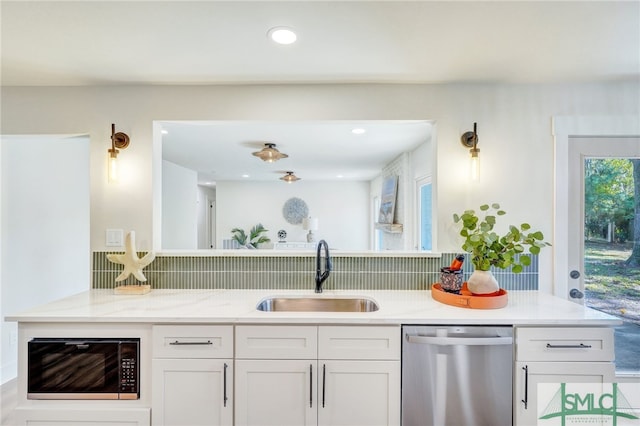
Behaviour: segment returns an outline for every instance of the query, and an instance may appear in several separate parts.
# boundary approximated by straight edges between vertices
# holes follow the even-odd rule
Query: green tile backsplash
[[[143,271],[152,289],[314,289],[315,256],[159,256]],[[438,257],[392,257],[348,256],[332,255],[333,271],[324,285],[324,289],[393,290],[430,290],[431,284],[438,281],[440,267],[449,265],[455,254],[445,253]],[[521,275],[499,270],[493,271],[502,288],[509,290],[534,290],[538,288],[538,262],[536,256]],[[97,289],[112,288],[116,286],[115,279],[121,272],[122,266],[108,261],[106,255],[112,252],[94,252],[92,260],[92,287]],[[465,280],[473,269],[469,262],[464,262]],[[126,281],[117,284],[139,284],[131,275]],[[137,253],[140,257],[146,253]]]

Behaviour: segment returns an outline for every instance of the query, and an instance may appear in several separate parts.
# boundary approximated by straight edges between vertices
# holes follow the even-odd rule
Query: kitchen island
[[[521,373],[527,367],[527,382],[534,383],[537,377],[555,375],[560,382],[563,374],[582,375],[590,381],[613,381],[613,326],[621,324],[617,318],[538,291],[511,291],[505,308],[481,310],[446,305],[434,300],[429,291],[360,290],[329,291],[316,295],[310,290],[155,290],[145,295],[115,295],[112,290],[92,290],[6,317],[19,323],[18,420],[23,424],[57,425],[72,421],[88,424],[99,419],[104,425],[222,424],[231,425],[260,424],[266,414],[283,417],[270,420],[278,423],[322,425],[353,423],[399,425],[401,420],[400,379],[401,375],[402,325],[512,326],[514,330],[513,394],[514,424],[529,424],[535,417],[530,407],[535,405],[535,392],[528,392],[528,408],[522,406],[524,378]],[[27,343],[35,338],[84,338],[88,337],[140,339],[139,370],[139,398],[131,400],[47,400],[27,399]],[[373,312],[265,312],[255,309],[262,300],[272,296],[333,298],[366,297],[375,300],[380,309]],[[549,342],[589,349],[545,349]],[[300,409],[274,410],[284,400]],[[276,393],[271,382],[275,379],[278,383]],[[348,410],[336,403],[347,402]]]

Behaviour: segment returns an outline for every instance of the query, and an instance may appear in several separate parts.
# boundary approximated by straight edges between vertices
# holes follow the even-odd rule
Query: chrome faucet
[[[332,268],[330,256],[329,251],[329,246],[325,240],[320,240],[317,245],[316,268],[316,272],[315,281],[316,285],[315,289],[315,293],[322,293],[323,289],[322,286],[324,282],[329,276]],[[321,270],[321,253],[323,246],[325,251],[325,269],[323,273]]]

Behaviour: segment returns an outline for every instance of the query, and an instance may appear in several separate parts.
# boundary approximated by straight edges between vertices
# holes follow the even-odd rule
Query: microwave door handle
[[[406,336],[408,343],[425,344],[430,344],[444,346],[454,345],[477,346],[502,345],[510,345],[514,342],[512,336],[496,337],[449,337],[429,336],[407,335]]]
[[[90,344],[83,342],[65,342],[65,346],[74,346],[78,349],[85,350],[90,348]]]

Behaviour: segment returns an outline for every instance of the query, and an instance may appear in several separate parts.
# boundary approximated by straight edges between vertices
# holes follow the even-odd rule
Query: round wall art
[[[293,224],[301,224],[304,218],[308,216],[308,207],[305,201],[299,198],[293,197],[288,200],[284,203],[283,210],[283,215],[287,222]]]

